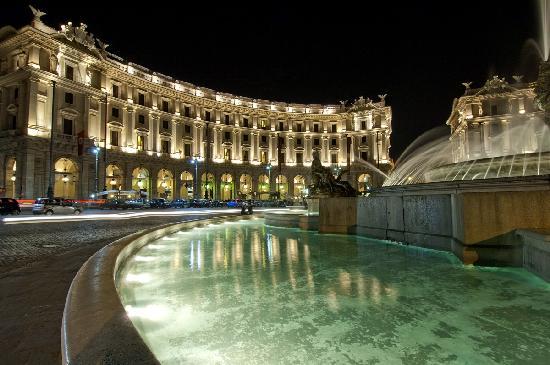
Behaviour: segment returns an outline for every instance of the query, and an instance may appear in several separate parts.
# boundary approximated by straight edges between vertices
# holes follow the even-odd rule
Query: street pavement
[[[0,319],[0,364],[57,364],[61,363],[60,346],[60,332],[62,316],[67,293],[72,280],[83,263],[98,250],[119,238],[141,230],[167,223],[230,214],[240,214],[240,209],[225,209],[195,209],[131,212],[110,212],[88,211],[79,217],[69,216],[14,216],[3,217],[0,227]]]

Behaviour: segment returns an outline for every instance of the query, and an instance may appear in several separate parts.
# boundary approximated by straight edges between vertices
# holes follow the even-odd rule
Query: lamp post
[[[193,198],[196,199],[197,199],[197,192],[198,174],[198,160],[196,156],[194,156],[190,162],[195,165],[195,174],[193,183]]]
[[[266,169],[268,172],[268,178],[269,192],[269,196],[271,196],[271,170],[272,166],[271,163],[268,163],[267,167],[266,165]]]
[[[12,197],[14,200],[16,195],[15,192],[15,188],[16,176],[14,175],[12,175],[10,179],[12,182]]]
[[[63,197],[66,198],[67,198],[66,189],[67,182],[69,181],[69,176],[68,178],[67,174],[64,174],[62,180],[64,184],[63,187]]]
[[[99,197],[98,196],[99,190],[99,174],[98,176],[99,170],[98,172],[99,166],[99,154],[100,150],[98,146],[94,146],[92,149],[92,153],[96,154],[95,155],[95,198]]]

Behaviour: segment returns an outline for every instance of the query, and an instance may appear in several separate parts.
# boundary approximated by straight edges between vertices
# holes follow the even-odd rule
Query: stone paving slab
[[[0,354],[0,364],[60,364],[60,328],[66,296],[72,280],[81,266],[88,258],[105,245],[119,238],[143,229],[167,223],[200,218],[204,219],[212,216],[226,213],[221,210],[219,214],[207,215],[193,215],[166,217],[151,217],[114,221],[96,221],[32,224],[0,225]]]

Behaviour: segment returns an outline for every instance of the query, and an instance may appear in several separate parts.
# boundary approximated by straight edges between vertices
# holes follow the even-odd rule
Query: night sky
[[[158,1],[145,6],[130,1],[118,5],[114,2],[74,2],[32,1],[34,6],[47,13],[42,19],[47,24],[56,28],[67,21],[84,22],[95,36],[110,44],[109,50],[125,59],[178,79],[220,91],[248,97],[295,103],[336,103],[340,100],[352,101],[362,95],[378,101],[377,95],[388,93],[387,102],[393,109],[393,127],[391,155],[395,159],[416,136],[433,127],[443,125],[450,113],[453,99],[463,94],[463,81],[474,81],[473,87],[480,87],[489,76],[497,74],[512,82],[512,75],[524,74],[529,82],[536,80],[537,60],[533,47],[526,46],[528,38],[538,38],[538,19],[537,4],[534,0],[512,1],[476,1],[363,2],[361,7],[336,1],[333,6],[314,5],[300,7],[284,2],[269,3],[261,2],[241,6],[231,2],[221,5],[205,1],[197,3],[180,2],[175,6]],[[9,2],[5,1],[0,14],[0,26],[9,24],[18,27],[31,23],[32,15],[25,2]]]

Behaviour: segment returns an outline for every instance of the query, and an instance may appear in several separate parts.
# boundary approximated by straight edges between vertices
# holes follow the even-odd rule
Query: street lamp
[[[194,156],[190,162],[195,165],[195,173],[193,189],[193,198],[196,199],[197,199],[197,191],[198,173],[198,160],[196,156]]]
[[[271,194],[271,171],[272,167],[271,163],[268,163],[267,167],[266,165],[266,169],[268,172],[268,176],[269,174],[268,178],[269,190],[269,194]]]
[[[94,146],[92,149],[92,153],[95,154],[95,197],[97,198],[99,191],[99,177],[98,173],[99,165],[99,155],[100,149],[98,146]]]
[[[66,191],[66,187],[68,180],[69,182],[69,176],[68,178],[67,174],[64,174],[62,180],[64,184],[63,191],[63,197],[65,198],[67,197]]]

